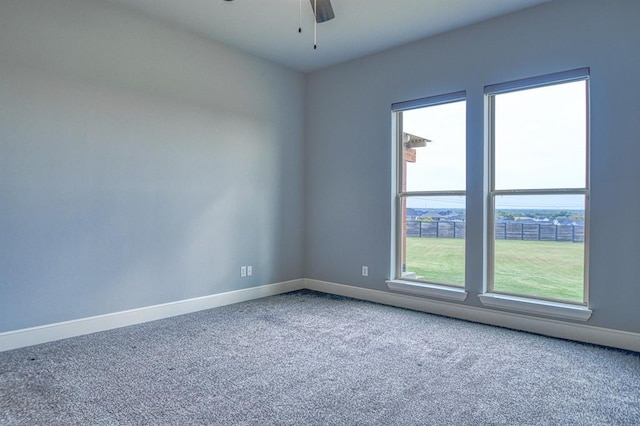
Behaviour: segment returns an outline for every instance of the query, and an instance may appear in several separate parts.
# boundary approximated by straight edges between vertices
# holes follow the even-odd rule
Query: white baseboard
[[[304,288],[304,279],[295,280],[277,283],[173,302],[102,315],[24,329],[0,333],[0,352],[48,342],[142,323],[227,305],[297,290]]]
[[[311,279],[298,279],[289,281],[146,307],[36,327],[0,333],[0,352],[72,337],[166,318],[302,289],[306,288],[312,290],[445,316],[572,340],[631,350],[640,352],[640,333],[629,332],[512,313],[424,298]]]
[[[587,325],[494,310],[400,294],[310,279],[304,279],[304,285],[307,289],[390,305],[435,314],[508,328],[577,341],[625,349],[640,352],[640,333],[636,333],[591,326]]]

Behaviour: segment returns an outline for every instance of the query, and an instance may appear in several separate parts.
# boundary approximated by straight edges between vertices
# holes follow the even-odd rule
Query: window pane
[[[584,298],[584,247],[585,225],[585,195],[509,195],[495,197],[495,221],[494,272],[493,291],[549,299],[556,299],[582,303]]]
[[[466,185],[465,177],[466,173],[465,165],[466,155],[466,101],[461,101],[424,107],[402,112],[403,132],[403,163],[406,185],[403,190],[410,191],[464,190]]]
[[[466,208],[464,196],[436,196],[422,197],[416,196],[403,198],[403,226],[404,234],[402,238],[403,246],[401,250],[402,278],[459,286],[464,286],[465,255],[465,218]]]
[[[525,189],[584,188],[586,184],[586,80],[494,95],[495,189]]]

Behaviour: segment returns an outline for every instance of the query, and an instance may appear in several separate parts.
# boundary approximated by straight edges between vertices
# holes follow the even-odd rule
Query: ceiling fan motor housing
[[[332,19],[335,17],[333,9],[330,0],[310,0],[311,5],[314,11],[315,18],[317,23],[321,23]]]

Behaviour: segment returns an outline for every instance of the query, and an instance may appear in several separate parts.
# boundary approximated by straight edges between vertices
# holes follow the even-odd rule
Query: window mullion
[[[454,191],[412,191],[400,192],[399,195],[403,197],[422,196],[465,196],[467,191],[461,190],[456,190]]]
[[[507,195],[547,195],[562,194],[573,195],[571,194],[580,195],[584,195],[588,192],[588,188],[557,188],[555,189],[518,189],[498,190],[494,190],[490,193],[494,196]]]

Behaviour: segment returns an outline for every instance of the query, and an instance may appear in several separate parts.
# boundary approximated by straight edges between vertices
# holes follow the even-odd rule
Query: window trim
[[[391,106],[392,113],[402,112],[428,106],[434,106],[466,100],[466,91],[458,91],[451,93],[420,98],[408,101],[393,103]]]
[[[534,299],[532,298],[500,293],[488,293],[484,294],[479,294],[478,297],[484,306],[551,317],[580,321],[587,321],[591,316],[593,311],[587,307],[579,304],[567,303],[542,299]]]
[[[461,302],[467,299],[468,293],[464,288],[419,281],[404,279],[392,279],[386,281],[387,286],[390,290],[419,296],[430,297],[451,300]]]
[[[487,254],[486,277],[484,293],[477,296],[484,305],[506,309],[513,309],[531,313],[555,316],[567,319],[586,320],[590,317],[592,311],[588,309],[589,293],[589,260],[590,192],[590,69],[586,67],[572,70],[485,86],[484,90],[487,115],[488,142],[489,152],[488,159],[489,181],[487,197],[487,230],[488,234],[486,250]],[[585,81],[585,116],[586,120],[585,155],[585,188],[523,189],[495,189],[495,95],[568,83],[578,81]],[[493,287],[495,278],[495,201],[497,196],[504,195],[560,195],[562,194],[585,195],[585,205],[583,287],[583,298],[581,302],[566,301],[530,295],[514,294],[494,291]]]
[[[423,280],[414,280],[402,276],[402,242],[403,235],[402,200],[415,196],[466,196],[466,190],[410,191],[402,191],[403,177],[403,163],[404,159],[402,146],[403,132],[403,123],[402,112],[425,107],[429,107],[463,101],[467,101],[466,91],[458,91],[445,94],[415,99],[408,101],[392,103],[391,108],[393,127],[394,146],[393,151],[395,155],[393,162],[395,170],[394,199],[394,212],[393,217],[395,238],[392,238],[394,246],[392,250],[392,264],[391,279],[386,282],[389,289],[418,295],[437,297],[461,301],[465,300],[468,294],[465,290],[466,286],[466,279],[462,286]]]
[[[577,69],[521,79],[484,86],[484,91],[485,95],[494,95],[517,91],[566,83],[584,80],[589,80],[590,74],[590,67],[585,67]]]

